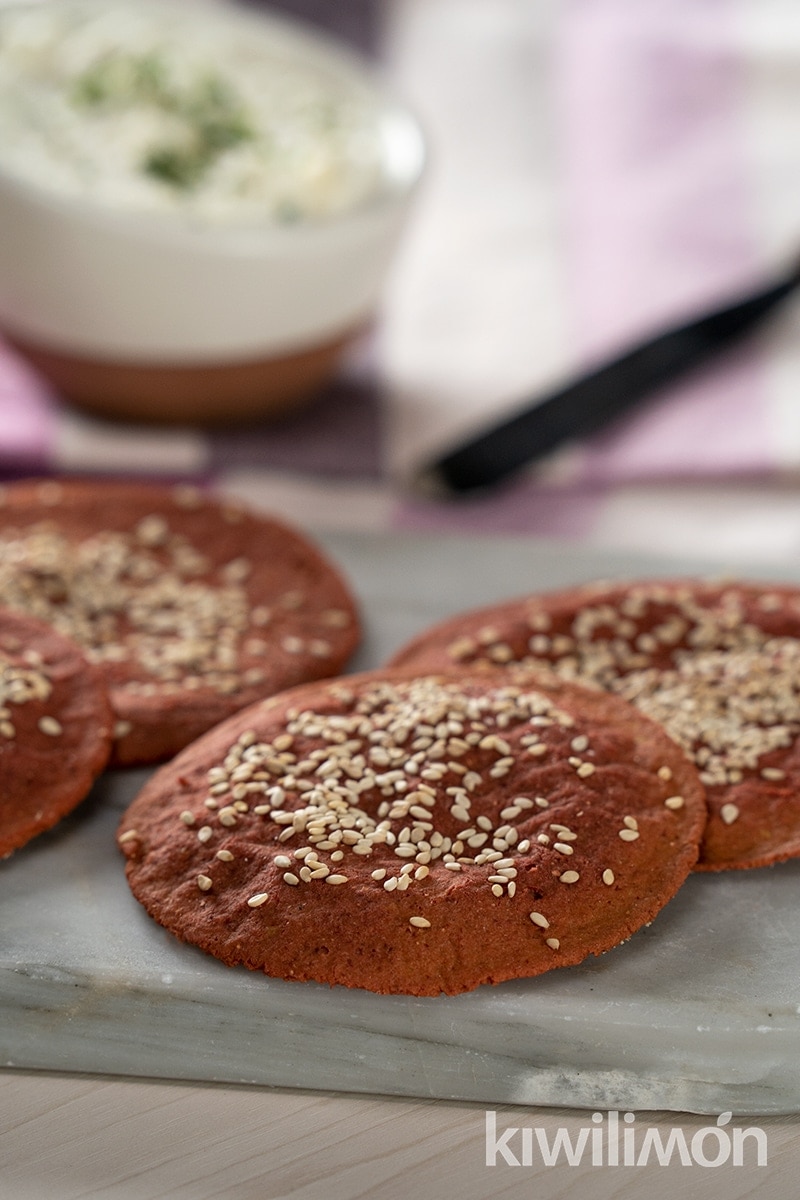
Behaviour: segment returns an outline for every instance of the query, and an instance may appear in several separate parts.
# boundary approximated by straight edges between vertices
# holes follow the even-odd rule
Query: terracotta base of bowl
[[[358,330],[300,352],[244,362],[201,365],[146,364],[88,358],[52,351],[18,337],[8,336],[8,342],[38,370],[65,399],[77,407],[104,418],[165,424],[226,424],[281,416],[305,403],[332,376],[346,347],[356,338]]]

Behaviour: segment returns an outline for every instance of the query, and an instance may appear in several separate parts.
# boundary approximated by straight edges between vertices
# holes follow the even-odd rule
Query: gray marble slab
[[[750,872],[693,877],[654,922],[622,946],[583,965],[453,998],[415,999],[272,980],[227,967],[175,941],[147,917],[128,892],[113,835],[120,814],[147,774],[132,771],[107,774],[77,813],[0,865],[0,1064],[12,1066],[458,1099],[482,1102],[751,1114],[800,1112],[800,862]],[[418,628],[453,610],[517,593],[592,578],[697,571],[697,564],[580,554],[529,540],[399,537],[326,537],[328,546],[349,573],[363,601],[368,636],[356,666],[375,665]],[[749,574],[778,578],[763,567]]]

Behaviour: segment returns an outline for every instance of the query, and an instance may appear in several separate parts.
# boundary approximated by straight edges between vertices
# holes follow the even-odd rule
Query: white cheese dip
[[[379,109],[367,89],[358,90],[347,76],[322,63],[304,62],[291,35],[274,37],[220,5],[63,1],[0,9],[0,169],[49,190],[123,210],[176,213],[195,221],[217,224],[312,221],[333,217],[369,202],[384,186]]]

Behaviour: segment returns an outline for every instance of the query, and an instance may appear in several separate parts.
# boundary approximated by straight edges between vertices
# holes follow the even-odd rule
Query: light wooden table
[[[523,1200],[674,1199],[679,1188],[694,1200],[744,1200],[794,1200],[800,1168],[800,1117],[732,1119],[729,1128],[756,1125],[765,1132],[768,1163],[755,1166],[755,1151],[744,1153],[744,1165],[681,1166],[676,1155],[668,1165],[618,1166],[592,1165],[588,1146],[579,1164],[546,1166],[537,1149],[531,1165],[511,1166],[498,1153],[496,1166],[486,1166],[485,1110],[479,1105],[277,1090],[188,1085],[146,1081],[8,1071],[0,1073],[0,1195],[3,1200],[378,1200]],[[497,1109],[498,1136],[510,1127],[533,1127],[545,1131],[548,1143],[564,1128],[573,1142],[591,1122],[591,1112],[504,1106]],[[647,1128],[681,1129],[688,1145],[697,1131],[714,1123],[713,1118],[673,1113],[636,1115],[637,1149]],[[510,1153],[521,1154],[520,1133],[507,1142]],[[706,1156],[714,1158],[716,1142],[704,1142]]]

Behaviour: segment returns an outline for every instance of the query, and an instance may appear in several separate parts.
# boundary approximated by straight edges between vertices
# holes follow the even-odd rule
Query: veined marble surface
[[[655,921],[622,946],[582,965],[452,998],[382,997],[356,990],[283,982],[228,967],[178,942],[147,917],[128,891],[114,836],[120,813],[146,777],[146,771],[108,773],[76,813],[0,865],[0,1065],[365,1092],[503,1103],[749,1114],[800,1111],[800,927],[800,861],[762,870],[693,876]],[[582,579],[670,574],[690,569],[682,562],[586,556],[533,541],[335,536],[324,539],[363,597],[367,639],[356,667],[374,665],[425,623],[466,606]],[[761,578],[779,578],[760,566]]]

